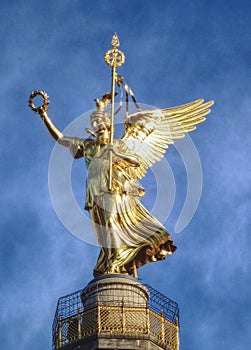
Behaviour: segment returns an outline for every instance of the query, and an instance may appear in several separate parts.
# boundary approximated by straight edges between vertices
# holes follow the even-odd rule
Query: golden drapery
[[[85,209],[89,211],[95,232],[101,249],[97,263],[94,269],[94,276],[110,273],[125,273],[132,274],[132,270],[133,264],[138,267],[150,262],[164,259],[166,254],[170,254],[174,252],[176,248],[171,237],[162,224],[141,204],[140,199],[145,192],[138,182],[133,176],[133,170],[137,165],[137,155],[131,152],[122,140],[115,140],[113,147],[113,165],[112,192],[108,191],[108,171],[109,165],[108,157],[109,147],[107,143],[94,140],[86,139],[72,138],[70,150],[74,158],[85,157],[88,171]]]

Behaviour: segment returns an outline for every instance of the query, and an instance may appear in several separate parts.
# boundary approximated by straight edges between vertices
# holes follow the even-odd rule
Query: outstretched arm
[[[49,117],[47,111],[45,111],[41,106],[38,111],[40,115],[40,116],[44,123],[51,136],[60,144],[64,146],[69,148],[70,146],[70,139],[72,138],[66,137],[65,137],[63,133],[55,126]]]
[[[70,149],[70,151],[74,158],[79,158],[84,156],[85,140],[80,139],[72,137],[67,137],[55,126],[51,120],[48,115],[47,110],[49,103],[49,97],[45,91],[37,90],[30,94],[29,103],[30,108],[35,112],[39,114],[51,136],[60,144]],[[43,98],[43,105],[37,108],[32,100],[38,95]]]

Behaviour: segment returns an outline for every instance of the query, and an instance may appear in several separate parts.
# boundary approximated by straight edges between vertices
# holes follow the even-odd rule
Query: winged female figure
[[[110,94],[105,94],[100,101],[96,98],[96,110],[90,115],[90,120],[93,131],[89,131],[93,137],[85,139],[65,136],[53,123],[49,117],[47,110],[48,103],[34,110],[39,113],[51,136],[61,145],[68,148],[75,159],[85,157],[88,171],[87,179],[85,208],[89,212],[101,250],[93,273],[95,278],[100,275],[113,273],[132,274],[134,267],[138,268],[148,263],[165,259],[165,256],[174,252],[176,247],[170,235],[165,228],[142,204],[140,200],[145,193],[144,188],[139,184],[139,180],[146,174],[148,168],[161,159],[169,146],[176,139],[184,137],[185,133],[196,129],[196,125],[204,121],[206,115],[211,112],[209,108],[214,101],[205,102],[201,99],[174,108],[151,110],[141,110],[125,117],[124,122],[124,133],[121,139],[114,140],[113,145],[109,144],[111,128],[109,115],[105,111],[110,99]],[[112,150],[112,186],[109,190],[109,154]],[[42,92],[34,92],[30,100],[30,106],[33,107],[32,98]],[[43,98],[49,98],[43,91]]]

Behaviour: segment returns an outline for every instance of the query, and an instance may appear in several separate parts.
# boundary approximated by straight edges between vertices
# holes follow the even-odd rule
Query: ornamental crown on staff
[[[112,69],[112,80],[111,93],[106,93],[100,100],[96,99],[96,111],[91,114],[90,120],[93,130],[87,129],[92,137],[85,139],[65,136],[54,124],[49,117],[48,112],[49,99],[45,91],[34,91],[30,96],[29,105],[35,112],[39,114],[50,134],[60,145],[68,148],[75,159],[85,157],[88,171],[86,192],[85,209],[89,211],[90,216],[100,247],[100,253],[93,273],[95,277],[105,274],[115,273],[136,275],[136,269],[147,263],[165,259],[165,256],[174,252],[176,247],[170,235],[162,224],[143,206],[140,200],[145,193],[144,188],[138,182],[146,173],[148,168],[163,157],[169,145],[174,143],[175,139],[184,137],[185,133],[196,129],[196,125],[204,121],[206,116],[210,111],[209,107],[213,105],[213,101],[205,102],[201,99],[173,108],[150,110],[141,110],[137,103],[133,93],[122,77],[115,70],[125,62],[124,54],[118,49],[119,43],[118,37],[115,33],[111,41],[112,49],[105,54],[105,61]],[[137,109],[136,113],[130,114],[126,113],[124,120],[124,133],[121,139],[114,139],[114,122],[115,86],[125,91],[127,104],[130,95]],[[41,95],[45,101],[41,107],[36,107],[33,100],[36,95]]]

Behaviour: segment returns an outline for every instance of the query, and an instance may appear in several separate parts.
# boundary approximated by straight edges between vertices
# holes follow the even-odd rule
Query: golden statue
[[[116,72],[116,68],[124,63],[124,54],[117,49],[119,42],[115,33],[112,42],[113,49],[108,51],[105,56],[106,63],[112,67],[112,92],[104,95],[100,100],[96,99],[96,110],[90,115],[90,120],[93,131],[88,130],[93,138],[84,139],[65,136],[52,122],[48,115],[48,95],[41,91],[36,91],[31,94],[29,103],[31,108],[40,115],[50,134],[59,144],[68,148],[75,159],[85,157],[88,171],[85,207],[89,212],[101,250],[94,271],[94,277],[105,274],[115,273],[132,274],[136,275],[136,269],[147,263],[165,259],[165,255],[174,253],[176,248],[170,235],[161,223],[141,204],[140,199],[146,192],[137,182],[146,174],[147,169],[162,158],[169,144],[173,143],[175,139],[184,137],[185,133],[196,129],[195,125],[204,121],[206,116],[210,111],[209,107],[213,104],[213,101],[206,102],[202,99],[177,107],[159,110],[141,110],[137,105],[132,91],[124,81]],[[130,115],[126,114],[124,121],[125,132],[122,138],[118,140],[113,140],[114,126],[114,111],[115,83],[120,88],[123,84],[127,95],[130,94],[138,108],[137,112]],[[36,108],[32,99],[37,95],[41,95],[44,99],[43,106]],[[110,116],[106,110],[110,103],[111,109]]]

